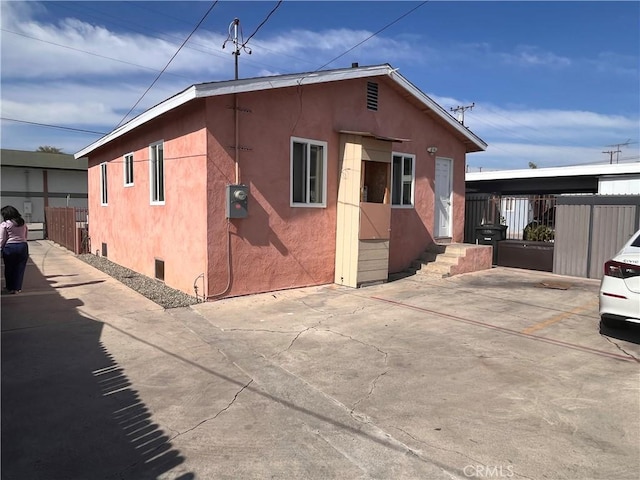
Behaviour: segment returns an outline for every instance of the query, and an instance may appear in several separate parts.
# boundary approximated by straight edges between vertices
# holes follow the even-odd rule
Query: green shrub
[[[546,225],[529,225],[525,228],[524,235],[524,240],[533,241],[537,241],[550,242],[554,240],[554,230]]]

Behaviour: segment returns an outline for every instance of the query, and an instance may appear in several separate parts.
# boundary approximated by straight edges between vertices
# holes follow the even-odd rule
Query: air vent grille
[[[165,265],[163,260],[159,259],[155,259],[155,278],[161,281],[164,281],[165,275]]]
[[[378,111],[378,84],[374,82],[367,82],[367,109],[369,110]]]

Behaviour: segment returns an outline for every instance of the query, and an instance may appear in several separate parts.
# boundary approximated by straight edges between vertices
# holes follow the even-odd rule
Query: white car
[[[599,296],[599,311],[602,324],[608,327],[616,327],[624,325],[628,322],[640,324],[640,229],[631,238],[615,256],[604,264],[604,275],[601,282]]]

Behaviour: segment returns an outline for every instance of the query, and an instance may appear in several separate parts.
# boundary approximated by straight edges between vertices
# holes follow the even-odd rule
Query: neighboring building
[[[629,163],[590,165],[527,169],[474,172],[466,173],[466,193],[491,193],[503,195],[510,195],[533,194],[538,195],[580,193],[603,194],[640,194],[640,162]]]
[[[556,196],[563,194],[636,195],[640,195],[640,162],[634,163],[588,165],[545,168],[475,172],[466,174],[466,183],[467,201],[471,204],[482,200],[482,194],[489,194],[499,196],[498,212],[502,223],[508,226],[507,235],[510,239],[523,239],[525,229],[531,222],[552,223]],[[466,241],[472,241],[469,236],[473,226],[467,225]],[[477,219],[472,220],[477,224]]]
[[[592,165],[466,173],[466,197],[465,240],[471,243],[484,223],[500,223],[507,227],[506,240],[496,242],[497,264],[501,266],[528,268],[550,271],[557,274],[601,278],[603,270],[602,265],[621,247],[640,226],[640,162]]]
[[[0,155],[2,205],[12,205],[18,209],[30,226],[30,238],[40,235],[45,217],[45,207],[87,207],[87,159],[76,160],[73,155],[48,153],[43,152],[2,149]]]
[[[98,250],[113,261],[148,276],[164,280],[170,286],[193,294],[195,284],[207,298],[231,296],[330,283],[352,286],[386,280],[389,274],[404,270],[434,242],[462,242],[464,233],[465,154],[486,150],[486,144],[390,66],[355,67],[345,69],[210,83],[194,85],[152,108],[75,154],[77,158],[88,158],[90,232],[92,250]]]

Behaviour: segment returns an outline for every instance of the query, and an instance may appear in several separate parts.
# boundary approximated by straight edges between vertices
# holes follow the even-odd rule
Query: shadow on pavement
[[[102,323],[86,318],[76,310],[83,303],[78,299],[65,299],[57,292],[55,276],[44,277],[31,261],[26,269],[24,293],[16,295],[2,294],[1,381],[2,422],[1,463],[2,479],[155,479],[183,463],[184,459],[172,445],[168,437],[151,419],[150,413],[122,369],[101,342]],[[174,477],[183,480],[195,478],[191,472]]]

